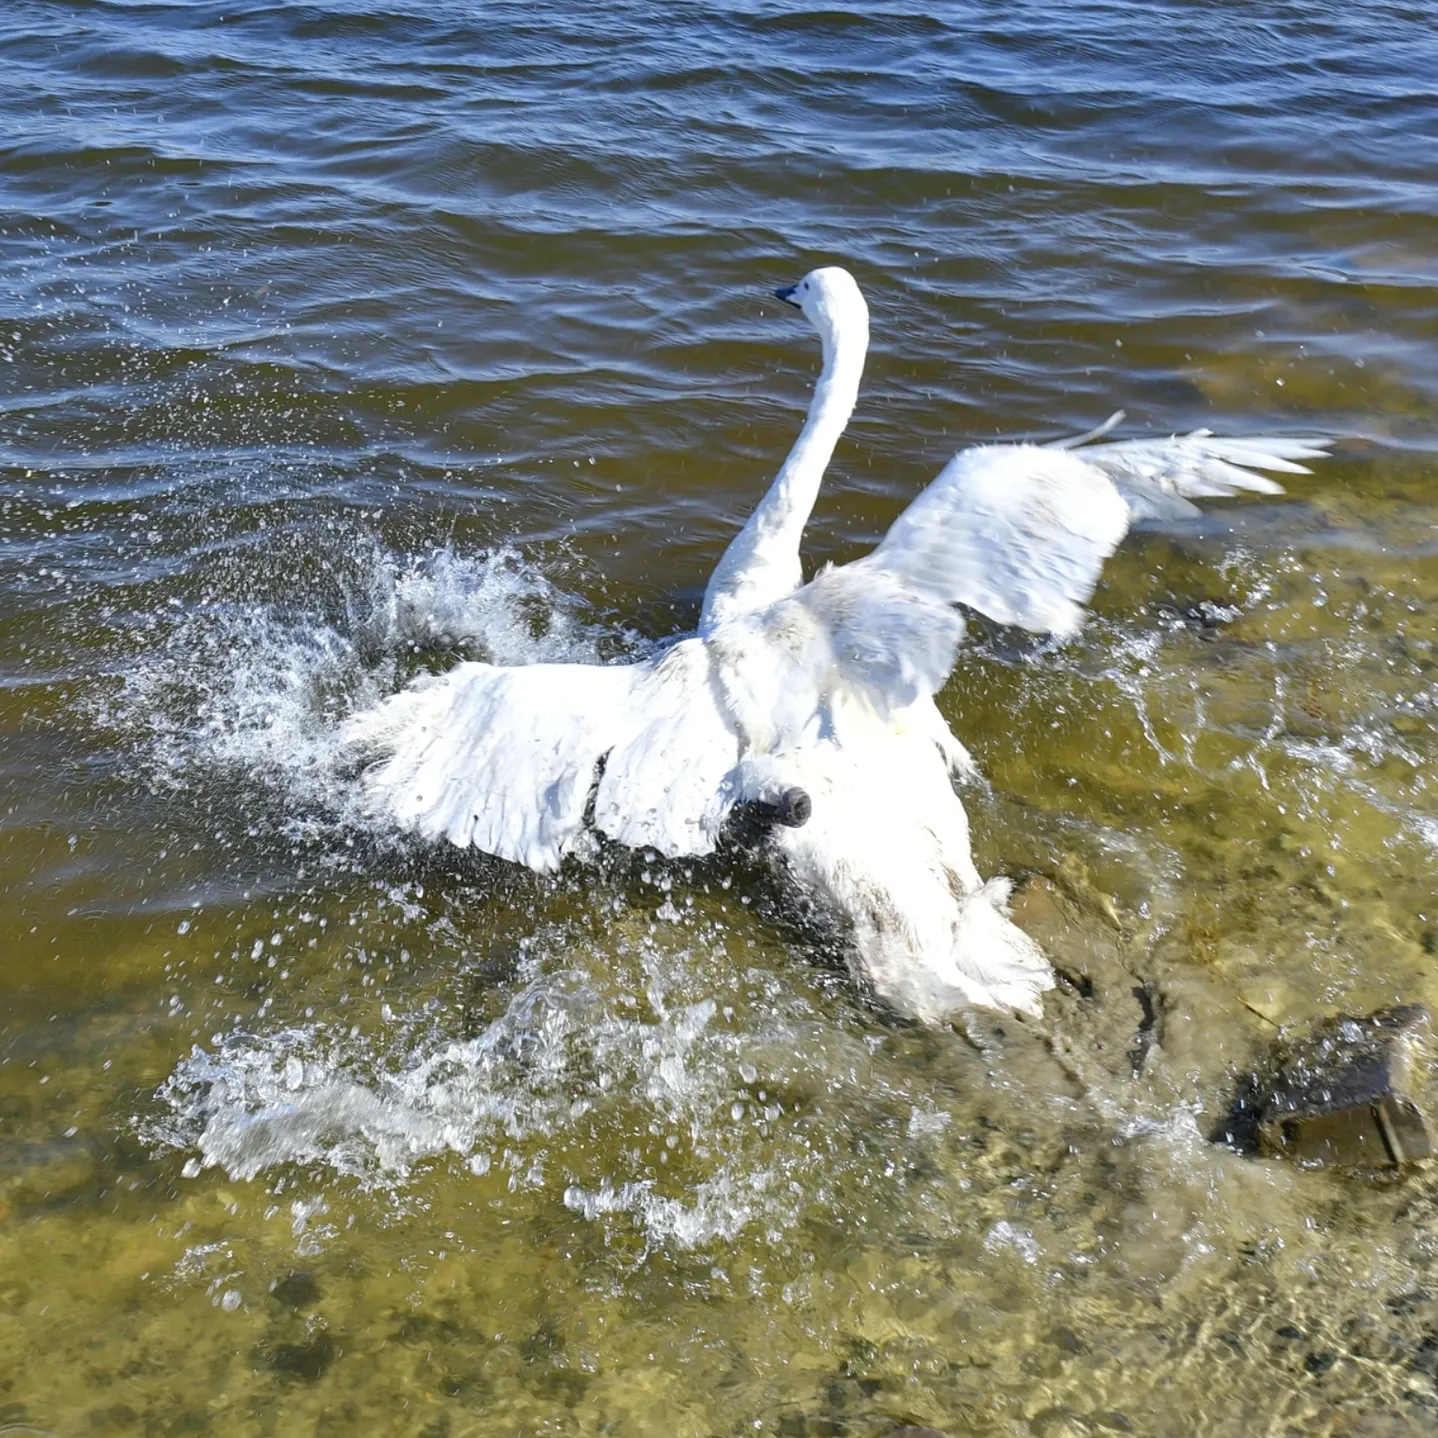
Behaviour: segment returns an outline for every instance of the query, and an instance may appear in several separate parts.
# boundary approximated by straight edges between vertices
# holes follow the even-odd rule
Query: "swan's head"
[[[812,270],[796,284],[775,290],[776,297],[800,309],[827,343],[842,332],[856,332],[868,338],[868,309],[859,287],[847,270],[835,265]]]

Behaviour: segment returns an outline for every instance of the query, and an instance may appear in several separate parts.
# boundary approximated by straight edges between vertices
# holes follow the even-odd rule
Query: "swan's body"
[[[1053,975],[1040,950],[1004,916],[1007,882],[983,883],[972,863],[966,814],[950,780],[973,766],[934,706],[964,630],[956,603],[1031,630],[1073,634],[1103,563],[1139,515],[1193,508],[1184,496],[1279,490],[1250,468],[1305,472],[1294,461],[1323,453],[1305,440],[1212,440],[1207,434],[1070,449],[1024,445],[988,446],[963,451],[903,513],[871,555],[802,583],[798,545],[822,476],[855,402],[868,334],[867,307],[848,273],[826,268],[780,295],[799,304],[823,338],[825,365],[802,434],[767,495],[723,556],[707,588],[699,631],[647,662],[619,666],[461,664],[444,676],[424,679],[348,722],[347,739],[380,758],[365,774],[371,804],[407,828],[547,871],[593,844],[593,834],[674,857],[713,851],[737,805],[768,804],[789,815],[766,840],[796,883],[848,924],[862,969],[878,992],[904,1011],[929,1020],[969,1004],[1036,1011]],[[780,802],[801,789],[808,802],[793,814]]]

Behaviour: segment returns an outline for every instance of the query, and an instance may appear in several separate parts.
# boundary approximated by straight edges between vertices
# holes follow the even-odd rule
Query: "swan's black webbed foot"
[[[747,800],[735,805],[730,812],[727,827],[731,837],[742,843],[752,844],[761,841],[775,826],[802,827],[812,816],[812,799],[802,787],[792,786],[768,798]]]

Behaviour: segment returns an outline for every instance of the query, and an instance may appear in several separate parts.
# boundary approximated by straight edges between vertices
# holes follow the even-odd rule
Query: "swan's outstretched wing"
[[[712,637],[731,713],[758,750],[786,750],[814,728],[832,723],[845,695],[859,698],[880,714],[896,715],[939,691],[950,672],[965,625],[954,605],[961,602],[1006,623],[1067,634],[1077,628],[1099,571],[1128,528],[1128,506],[1105,473],[1062,451],[1014,446],[969,450],[958,456],[900,517],[873,553],[845,566],[826,569],[792,595]]]
[[[732,775],[740,756],[740,743],[714,677],[712,656],[702,640],[690,637],[667,650],[657,664],[641,666],[628,697],[627,721],[620,738],[609,750],[595,798],[594,825],[608,837],[633,848],[652,848],[669,857],[712,852],[735,796]]]
[[[1323,456],[1319,442],[1290,439],[1215,439],[1203,432],[1162,440],[1093,445],[1084,449],[1014,445],[977,447],[960,453],[901,515],[870,556],[827,571],[753,620],[754,637],[767,662],[730,664],[728,670],[763,680],[763,691],[740,697],[739,714],[787,716],[782,728],[789,739],[801,731],[803,715],[815,713],[842,687],[860,693],[881,712],[901,710],[938,689],[948,675],[963,625],[950,606],[961,603],[1005,624],[1067,637],[1076,631],[1105,561],[1138,516],[1189,509],[1186,496],[1230,495],[1242,489],[1277,493],[1279,485],[1252,471],[1307,472],[1296,460]]]
[[[1193,511],[1189,498],[1230,496],[1243,491],[1280,493],[1281,485],[1257,472],[1308,473],[1298,460],[1324,457],[1323,442],[1285,437],[1224,439],[1201,431],[1163,439],[1094,444],[1080,450],[1022,445],[980,447],[961,452],[899,518],[866,563],[930,594],[973,607],[998,621],[1065,636],[1076,631],[1102,566],[1136,518]]]
[[[878,547],[859,564],[944,603],[962,603],[1002,623],[1064,635],[1075,632],[1104,562],[1122,539],[1130,524],[1130,509],[1107,472],[1070,452],[1024,445],[978,447],[961,452],[896,520]]]
[[[441,676],[429,676],[347,721],[341,739],[372,762],[363,779],[370,810],[427,839],[444,838],[545,872],[555,869],[579,836],[598,761],[622,735],[638,667],[541,664],[508,669],[470,661]]]
[[[371,763],[363,778],[370,809],[427,838],[442,837],[547,873],[582,841],[589,797],[595,791],[594,827],[622,842],[673,856],[712,851],[729,802],[726,778],[737,759],[737,741],[722,716],[709,683],[707,654],[691,640],[672,649],[657,663],[619,666],[539,664],[508,668],[465,662],[444,675],[425,678],[347,721],[341,738]]]

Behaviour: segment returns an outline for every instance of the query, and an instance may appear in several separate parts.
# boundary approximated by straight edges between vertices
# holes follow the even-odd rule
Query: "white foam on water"
[[[272,1180],[297,1165],[323,1184],[327,1174],[358,1180],[362,1187],[400,1192],[416,1177],[416,1165],[450,1159],[469,1182],[507,1177],[510,1189],[540,1190],[594,1222],[624,1219],[653,1243],[687,1248],[730,1239],[754,1224],[781,1233],[818,1182],[830,1155],[794,1135],[779,1134],[785,1110],[761,1085],[773,1055],[796,1056],[805,1001],[796,997],[743,1028],[725,1019],[715,998],[691,996],[705,957],[665,925],[657,938],[616,944],[618,955],[596,956],[595,968],[624,970],[617,978],[565,961],[531,976],[482,1034],[462,1040],[431,1035],[401,1044],[398,1059],[342,1027],[314,1024],[265,1034],[234,1033],[192,1050],[158,1092],[163,1111],[138,1126],[146,1141],[188,1153],[187,1176],[215,1166],[234,1180]],[[816,1090],[833,1084],[829,1057],[816,1060],[811,1077]],[[616,1145],[608,1135],[637,1136],[633,1145]],[[745,1075],[754,1075],[764,1095],[758,1102]]]
[[[371,593],[371,625],[379,619],[389,645],[422,642],[469,646],[492,663],[503,664],[546,662],[599,662],[598,642],[604,629],[580,618],[581,600],[559,589],[542,571],[510,547],[465,558],[444,547],[421,560],[384,560],[376,568]]]
[[[1166,637],[1159,631],[1119,635],[1112,645],[1113,659],[1102,671],[1102,676],[1129,702],[1146,740],[1163,766],[1175,762],[1178,756],[1165,747],[1158,735],[1150,710],[1148,681],[1155,668],[1163,663],[1162,652]]]
[[[384,1093],[385,1084],[374,1087],[355,1081],[321,1059],[302,1060],[291,1050],[311,1045],[314,1035],[292,1030],[267,1041],[228,1040],[213,1054],[195,1047],[161,1091],[181,1115],[205,1119],[196,1141],[200,1157],[189,1169],[192,1176],[206,1166],[221,1166],[232,1178],[246,1180],[277,1164],[323,1162],[339,1173],[362,1176],[373,1171],[405,1172],[411,1162],[449,1147],[449,1136],[439,1122]]]
[[[761,1171],[747,1176],[724,1172],[696,1185],[688,1202],[655,1193],[652,1180],[624,1182],[617,1187],[610,1181],[602,1182],[597,1189],[588,1190],[576,1184],[567,1187],[562,1197],[566,1207],[593,1222],[622,1213],[652,1241],[690,1250],[712,1242],[733,1242],[755,1223],[776,1221],[780,1205],[773,1196],[775,1174]]]
[[[1031,1230],[1021,1225],[1016,1225],[1007,1220],[999,1220],[990,1229],[984,1239],[984,1248],[991,1253],[1013,1252],[1027,1265],[1035,1265],[1040,1261],[1041,1249]]]

